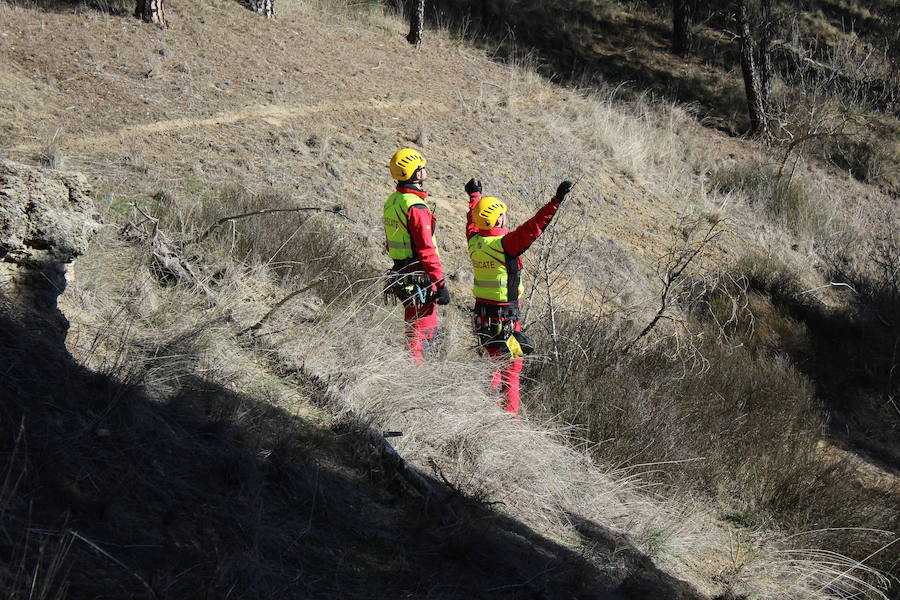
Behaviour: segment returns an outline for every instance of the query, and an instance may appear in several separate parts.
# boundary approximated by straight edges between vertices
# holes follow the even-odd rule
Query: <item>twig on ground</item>
[[[289,301],[298,295],[307,291],[316,285],[322,282],[326,279],[324,276],[320,276],[304,287],[288,294],[281,300],[277,303],[262,317],[254,324],[240,331],[238,335],[243,335],[251,331],[255,331],[261,328],[265,321],[269,319],[276,311]]]

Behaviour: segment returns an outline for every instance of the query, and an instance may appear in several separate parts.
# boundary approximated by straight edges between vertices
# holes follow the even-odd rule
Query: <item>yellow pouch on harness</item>
[[[530,338],[521,332],[505,332],[501,331],[494,335],[479,333],[482,347],[502,350],[508,359],[514,360],[530,354],[534,352],[534,345]]]
[[[525,352],[522,347],[516,335],[510,335],[505,341],[509,357],[514,360],[521,357],[525,355]]]

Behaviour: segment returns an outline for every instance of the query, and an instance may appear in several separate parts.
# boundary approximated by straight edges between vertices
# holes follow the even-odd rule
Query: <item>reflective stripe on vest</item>
[[[388,254],[393,260],[408,260],[415,257],[412,240],[408,230],[408,215],[410,208],[416,205],[427,206],[418,195],[408,193],[394,192],[388,198],[384,205],[383,214],[384,227]],[[436,240],[432,231],[432,241],[436,248]]]
[[[509,275],[506,256],[502,244],[503,236],[496,236],[486,237],[476,234],[469,239],[468,249],[474,272],[474,279],[472,292],[476,299],[488,300],[496,302],[510,302],[508,287]],[[523,290],[519,285],[519,295]]]
[[[475,280],[474,283],[475,287],[490,288],[500,288],[504,286],[504,281],[495,281]]]

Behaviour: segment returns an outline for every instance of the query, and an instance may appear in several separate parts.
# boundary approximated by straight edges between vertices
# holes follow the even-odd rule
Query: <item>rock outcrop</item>
[[[66,266],[86,249],[88,241],[100,226],[100,219],[93,206],[88,182],[83,175],[35,168],[7,160],[0,160],[0,310],[37,333],[49,336],[64,336],[68,323],[57,307],[57,298],[66,288]]]

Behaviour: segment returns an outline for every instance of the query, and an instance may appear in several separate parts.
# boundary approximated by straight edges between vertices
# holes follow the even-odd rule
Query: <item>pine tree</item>
[[[136,0],[135,17],[149,23],[157,24],[164,27],[168,26],[165,14],[165,0]]]
[[[266,17],[267,18],[275,18],[275,0],[254,0],[255,5],[255,9],[257,13]]]
[[[410,24],[410,29],[407,38],[408,42],[418,47],[421,43],[422,37],[422,33],[424,22],[425,0],[409,0]]]

